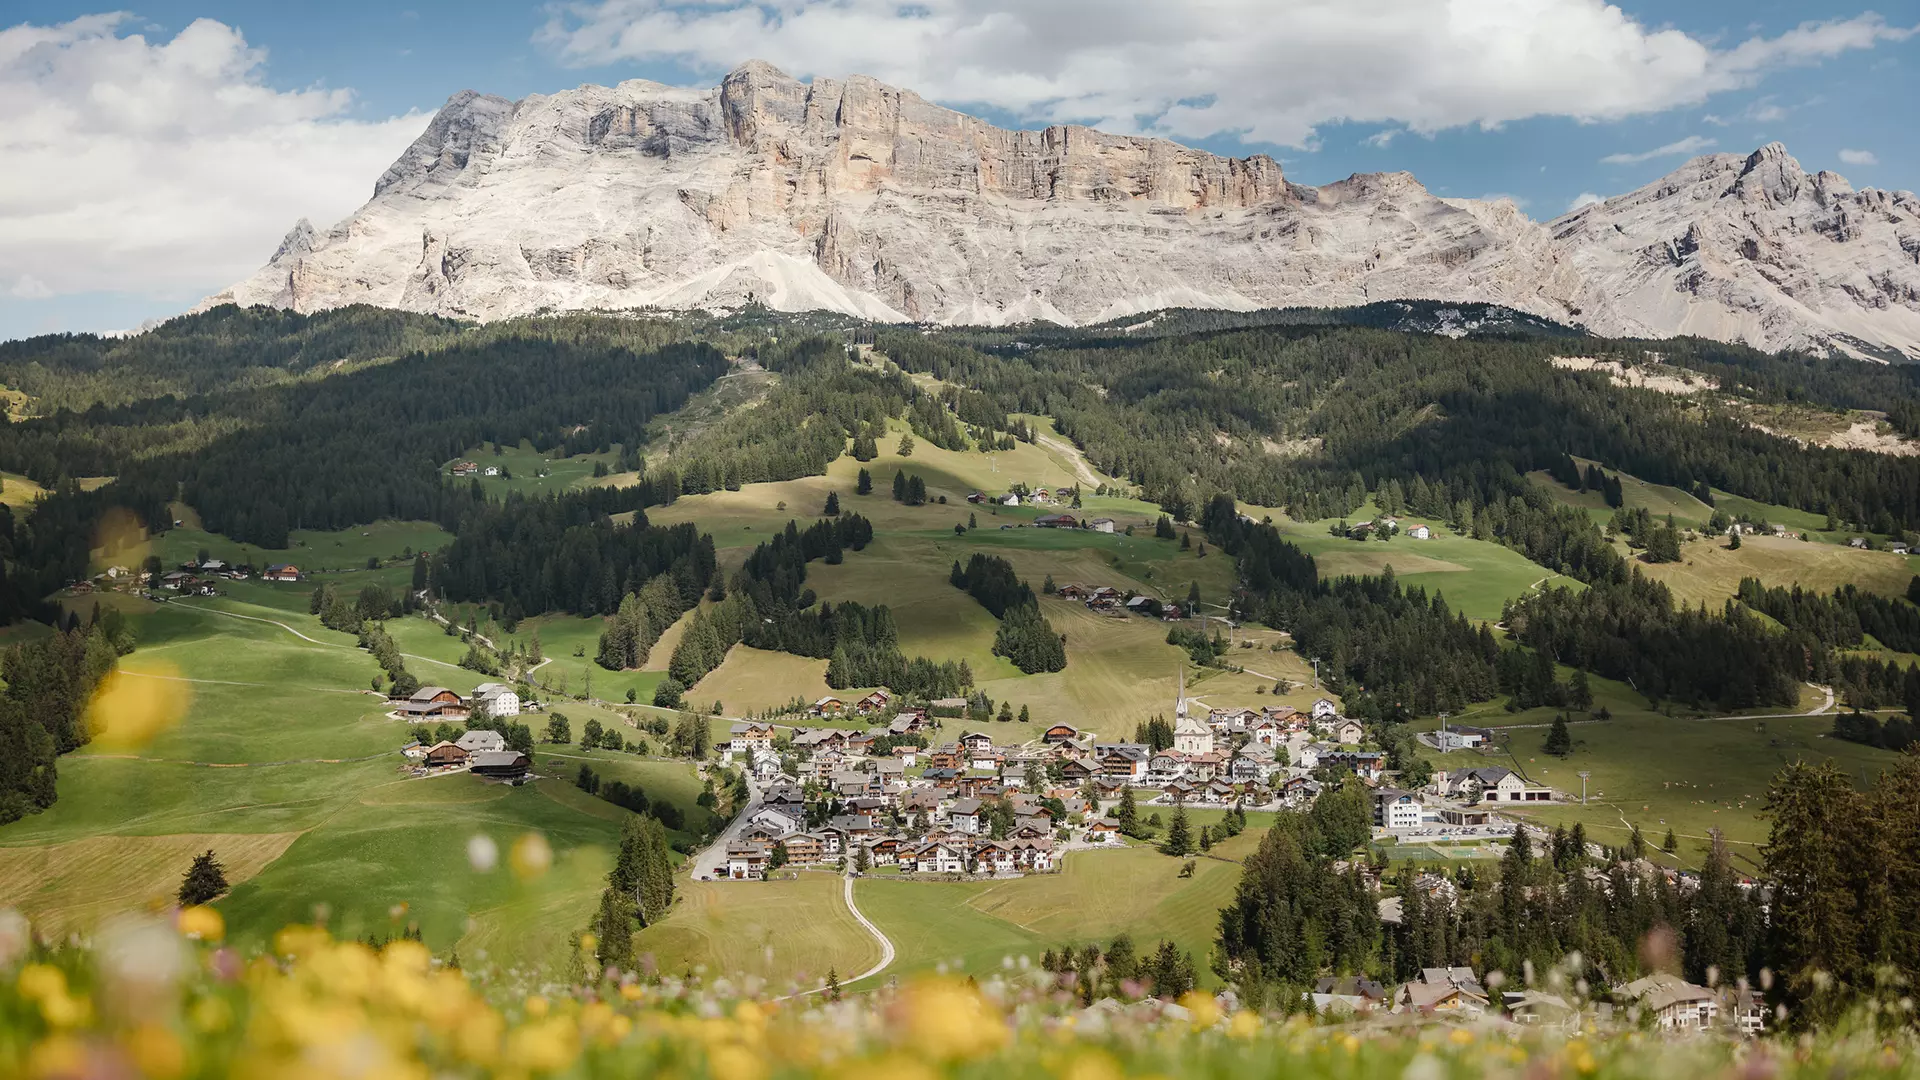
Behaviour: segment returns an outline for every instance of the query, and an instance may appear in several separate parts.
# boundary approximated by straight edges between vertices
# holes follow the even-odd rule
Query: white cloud
[[[7,292],[13,298],[34,300],[48,298],[55,294],[42,280],[30,274],[22,273]]]
[[[1591,192],[1582,192],[1574,198],[1568,207],[1567,212],[1571,213],[1589,205],[1605,202],[1604,197]]]
[[[1843,149],[1838,152],[1839,160],[1845,164],[1859,166],[1870,166],[1879,164],[1879,160],[1874,152],[1868,150],[1850,149]]]
[[[537,39],[568,62],[586,65],[673,60],[707,76],[758,56],[798,76],[868,74],[936,100],[1001,108],[1030,121],[1079,121],[1192,139],[1233,132],[1251,141],[1306,147],[1321,125],[1336,121],[1395,125],[1423,135],[1467,124],[1494,125],[1540,115],[1605,121],[1698,103],[1717,92],[1751,86],[1777,67],[1811,63],[1913,34],[1872,14],[1807,24],[1773,38],[1755,37],[1726,49],[1673,29],[1651,29],[1604,0],[1143,0],[1121,5],[1105,0],[918,0],[560,0]]]
[[[1601,163],[1614,165],[1635,164],[1666,157],[1692,155],[1715,145],[1716,140],[1695,135],[1643,152],[1610,154],[1600,159]]]
[[[165,42],[123,32],[127,15],[90,15],[58,26],[15,25],[0,34],[0,162],[0,280],[32,281],[40,295],[108,291],[197,298],[249,273],[266,260],[281,237],[303,215],[328,224],[366,200],[378,175],[426,125],[420,114],[369,122],[347,118],[351,92],[316,88],[278,92],[262,82],[263,51],[249,47],[239,32],[213,20],[199,19]]]

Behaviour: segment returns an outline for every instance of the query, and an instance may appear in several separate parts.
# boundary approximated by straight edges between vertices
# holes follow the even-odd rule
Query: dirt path
[[[843,898],[847,908],[854,918],[881,946],[881,956],[878,962],[862,973],[839,982],[842,988],[877,976],[896,959],[896,949],[891,941],[857,906],[854,899],[854,878],[851,874],[843,876],[844,889]],[[777,1001],[803,997],[825,992],[827,988],[823,986],[773,999]]]
[[[302,640],[323,647],[358,650],[358,645],[344,645],[312,638],[286,623],[264,618],[239,614],[221,609],[185,604],[180,606],[193,611],[217,614],[242,620],[262,623],[280,628]],[[460,671],[459,665],[415,654],[401,653],[401,657]],[[482,642],[492,648],[491,643],[481,636]]]
[[[1054,455],[1063,459],[1071,468],[1077,480],[1084,486],[1092,486],[1097,487],[1104,482],[1096,471],[1090,467],[1077,447],[1054,436],[1036,432],[1035,442]]]

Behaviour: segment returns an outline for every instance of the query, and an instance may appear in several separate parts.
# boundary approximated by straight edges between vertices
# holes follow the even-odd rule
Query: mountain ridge
[[[1920,202],[1909,192],[1856,191],[1835,173],[1806,174],[1777,142],[1750,154],[1697,157],[1649,186],[1537,223],[1510,202],[1436,197],[1408,172],[1363,173],[1317,187],[1293,183],[1268,155],[1230,159],[1163,140],[1072,125],[1008,131],[864,76],[801,82],[755,60],[701,91],[637,80],[512,100],[465,90],[452,96],[354,214],[322,232],[300,221],[261,271],[202,303],[260,303],[306,311],[358,302],[483,320],[574,308],[735,308],[754,300],[785,310],[821,308],[883,321],[998,325],[1038,320],[1087,325],[1170,307],[1348,306],[1401,299],[1495,304],[1612,336],[1699,334],[1758,346],[1920,357]]]

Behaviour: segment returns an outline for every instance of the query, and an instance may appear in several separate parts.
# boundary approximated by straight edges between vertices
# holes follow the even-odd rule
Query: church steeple
[[[1176,703],[1176,719],[1185,718],[1188,714],[1187,700],[1184,691],[1184,663],[1178,668],[1178,687]]]

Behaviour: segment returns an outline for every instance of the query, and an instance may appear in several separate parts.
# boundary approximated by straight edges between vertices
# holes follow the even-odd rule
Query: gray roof
[[[950,814],[963,816],[977,813],[981,808],[981,800],[974,798],[964,798],[955,801],[950,809]]]
[[[496,750],[504,748],[506,744],[506,738],[493,730],[473,729],[462,734],[456,741],[457,745],[469,751]]]

